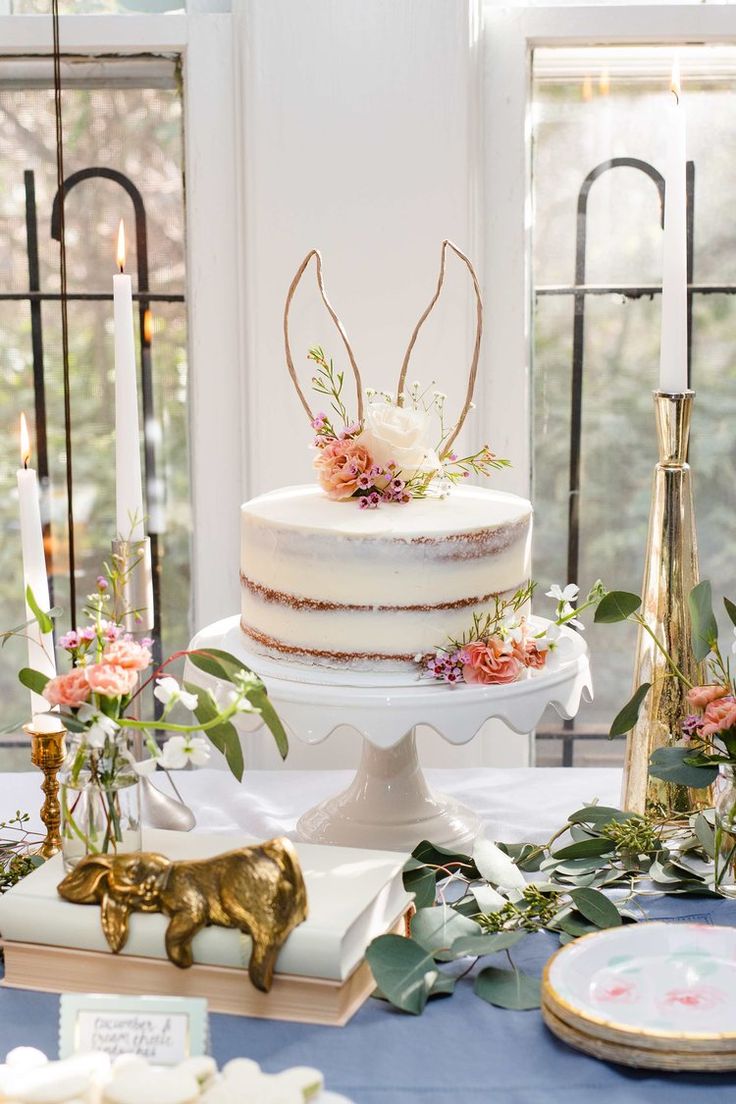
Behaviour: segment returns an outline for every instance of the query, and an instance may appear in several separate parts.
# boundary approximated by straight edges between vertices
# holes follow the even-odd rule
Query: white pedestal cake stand
[[[430,789],[417,756],[416,728],[428,724],[451,743],[462,744],[471,740],[487,720],[498,717],[518,733],[530,733],[549,704],[564,718],[575,716],[583,695],[593,700],[586,644],[579,634],[563,628],[560,648],[553,653],[544,669],[510,685],[450,686],[405,674],[369,674],[292,664],[256,656],[250,652],[236,616],[216,623],[198,633],[189,648],[219,648],[231,653],[261,675],[271,699],[289,733],[308,743],[320,743],[342,724],[355,728],[364,740],[357,774],[347,789],[306,812],[297,824],[300,838],[314,842],[410,851],[423,837],[437,844],[463,847],[471,843],[480,827],[474,813],[459,803]],[[198,671],[191,676],[201,684],[204,676]],[[541,627],[546,623],[541,618],[530,619]]]

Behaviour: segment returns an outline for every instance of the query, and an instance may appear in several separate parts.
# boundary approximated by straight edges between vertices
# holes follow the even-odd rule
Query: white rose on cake
[[[397,406],[392,403],[375,402],[368,405],[363,430],[356,440],[368,451],[374,464],[386,468],[392,461],[396,464],[404,481],[408,481],[417,475],[435,472],[440,469],[440,460],[435,450],[428,444],[429,426],[429,417],[426,412]]]

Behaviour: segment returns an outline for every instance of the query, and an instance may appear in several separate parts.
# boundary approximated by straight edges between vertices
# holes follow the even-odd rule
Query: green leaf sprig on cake
[[[531,582],[520,588],[508,599],[496,596],[493,610],[474,613],[468,630],[459,638],[451,639],[434,651],[416,656],[415,661],[425,677],[452,685],[464,683],[488,685],[515,683],[531,672],[545,667],[550,653],[561,645],[561,628],[568,626],[582,631],[584,627],[579,617],[587,610],[598,606],[607,593],[599,579],[590,590],[582,604],[575,606],[579,593],[577,584],[553,585],[546,595],[556,601],[554,617],[540,628],[529,621],[525,613],[535,590],[535,583]]]
[[[335,369],[333,362],[320,346],[309,349],[308,358],[316,366],[311,386],[316,393],[329,399],[329,410],[318,412],[311,422],[315,431],[314,446],[318,450],[314,463],[320,485],[331,499],[357,499],[361,509],[373,509],[384,503],[408,503],[417,498],[425,498],[433,484],[450,486],[467,478],[472,474],[485,476],[510,465],[507,460],[496,457],[487,446],[464,458],[443,448],[452,429],[445,424],[446,395],[430,386],[424,389],[418,381],[396,399],[390,392],[365,389],[367,404],[364,420],[357,421],[350,417],[343,400],[344,373]],[[436,421],[436,433],[431,436]]]

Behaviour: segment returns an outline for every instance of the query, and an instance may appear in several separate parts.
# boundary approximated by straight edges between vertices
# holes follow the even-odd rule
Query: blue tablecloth
[[[594,1098],[609,1104],[681,1104],[693,1104],[693,1093],[702,1104],[731,1100],[736,1089],[736,1075],[658,1074],[619,1067],[592,1059],[556,1040],[545,1028],[539,1012],[507,1012],[487,1005],[473,994],[471,982],[459,983],[455,996],[431,1001],[422,1017],[409,1017],[372,998],[345,1028],[316,1027],[218,1015],[211,1016],[212,1052],[220,1064],[236,1056],[251,1056],[271,1072],[296,1064],[314,1065],[324,1071],[328,1089],[346,1094],[358,1104],[446,1104],[497,1101],[501,1104],[590,1104]],[[31,1042],[51,1054],[57,1051],[58,999],[48,995],[0,989],[0,1051]],[[736,902],[691,898],[659,898],[647,905],[652,918],[736,925]],[[513,953],[519,965],[530,972],[540,972],[547,957],[558,945],[556,938],[544,933],[527,940]]]

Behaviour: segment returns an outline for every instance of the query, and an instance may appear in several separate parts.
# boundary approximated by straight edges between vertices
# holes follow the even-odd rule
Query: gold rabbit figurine
[[[197,932],[209,925],[238,929],[252,938],[252,950],[248,970],[253,986],[267,993],[271,988],[276,957],[292,930],[307,918],[307,894],[296,850],[288,839],[281,838],[202,860],[174,862],[157,853],[139,852],[117,855],[95,855],[86,857],[59,883],[58,892],[65,899],[78,904],[100,904],[103,932],[112,951],[117,954],[126,945],[130,914],[135,911],[159,912],[171,917],[166,933],[166,954],[174,964],[185,969],[193,964],[192,941]]]

